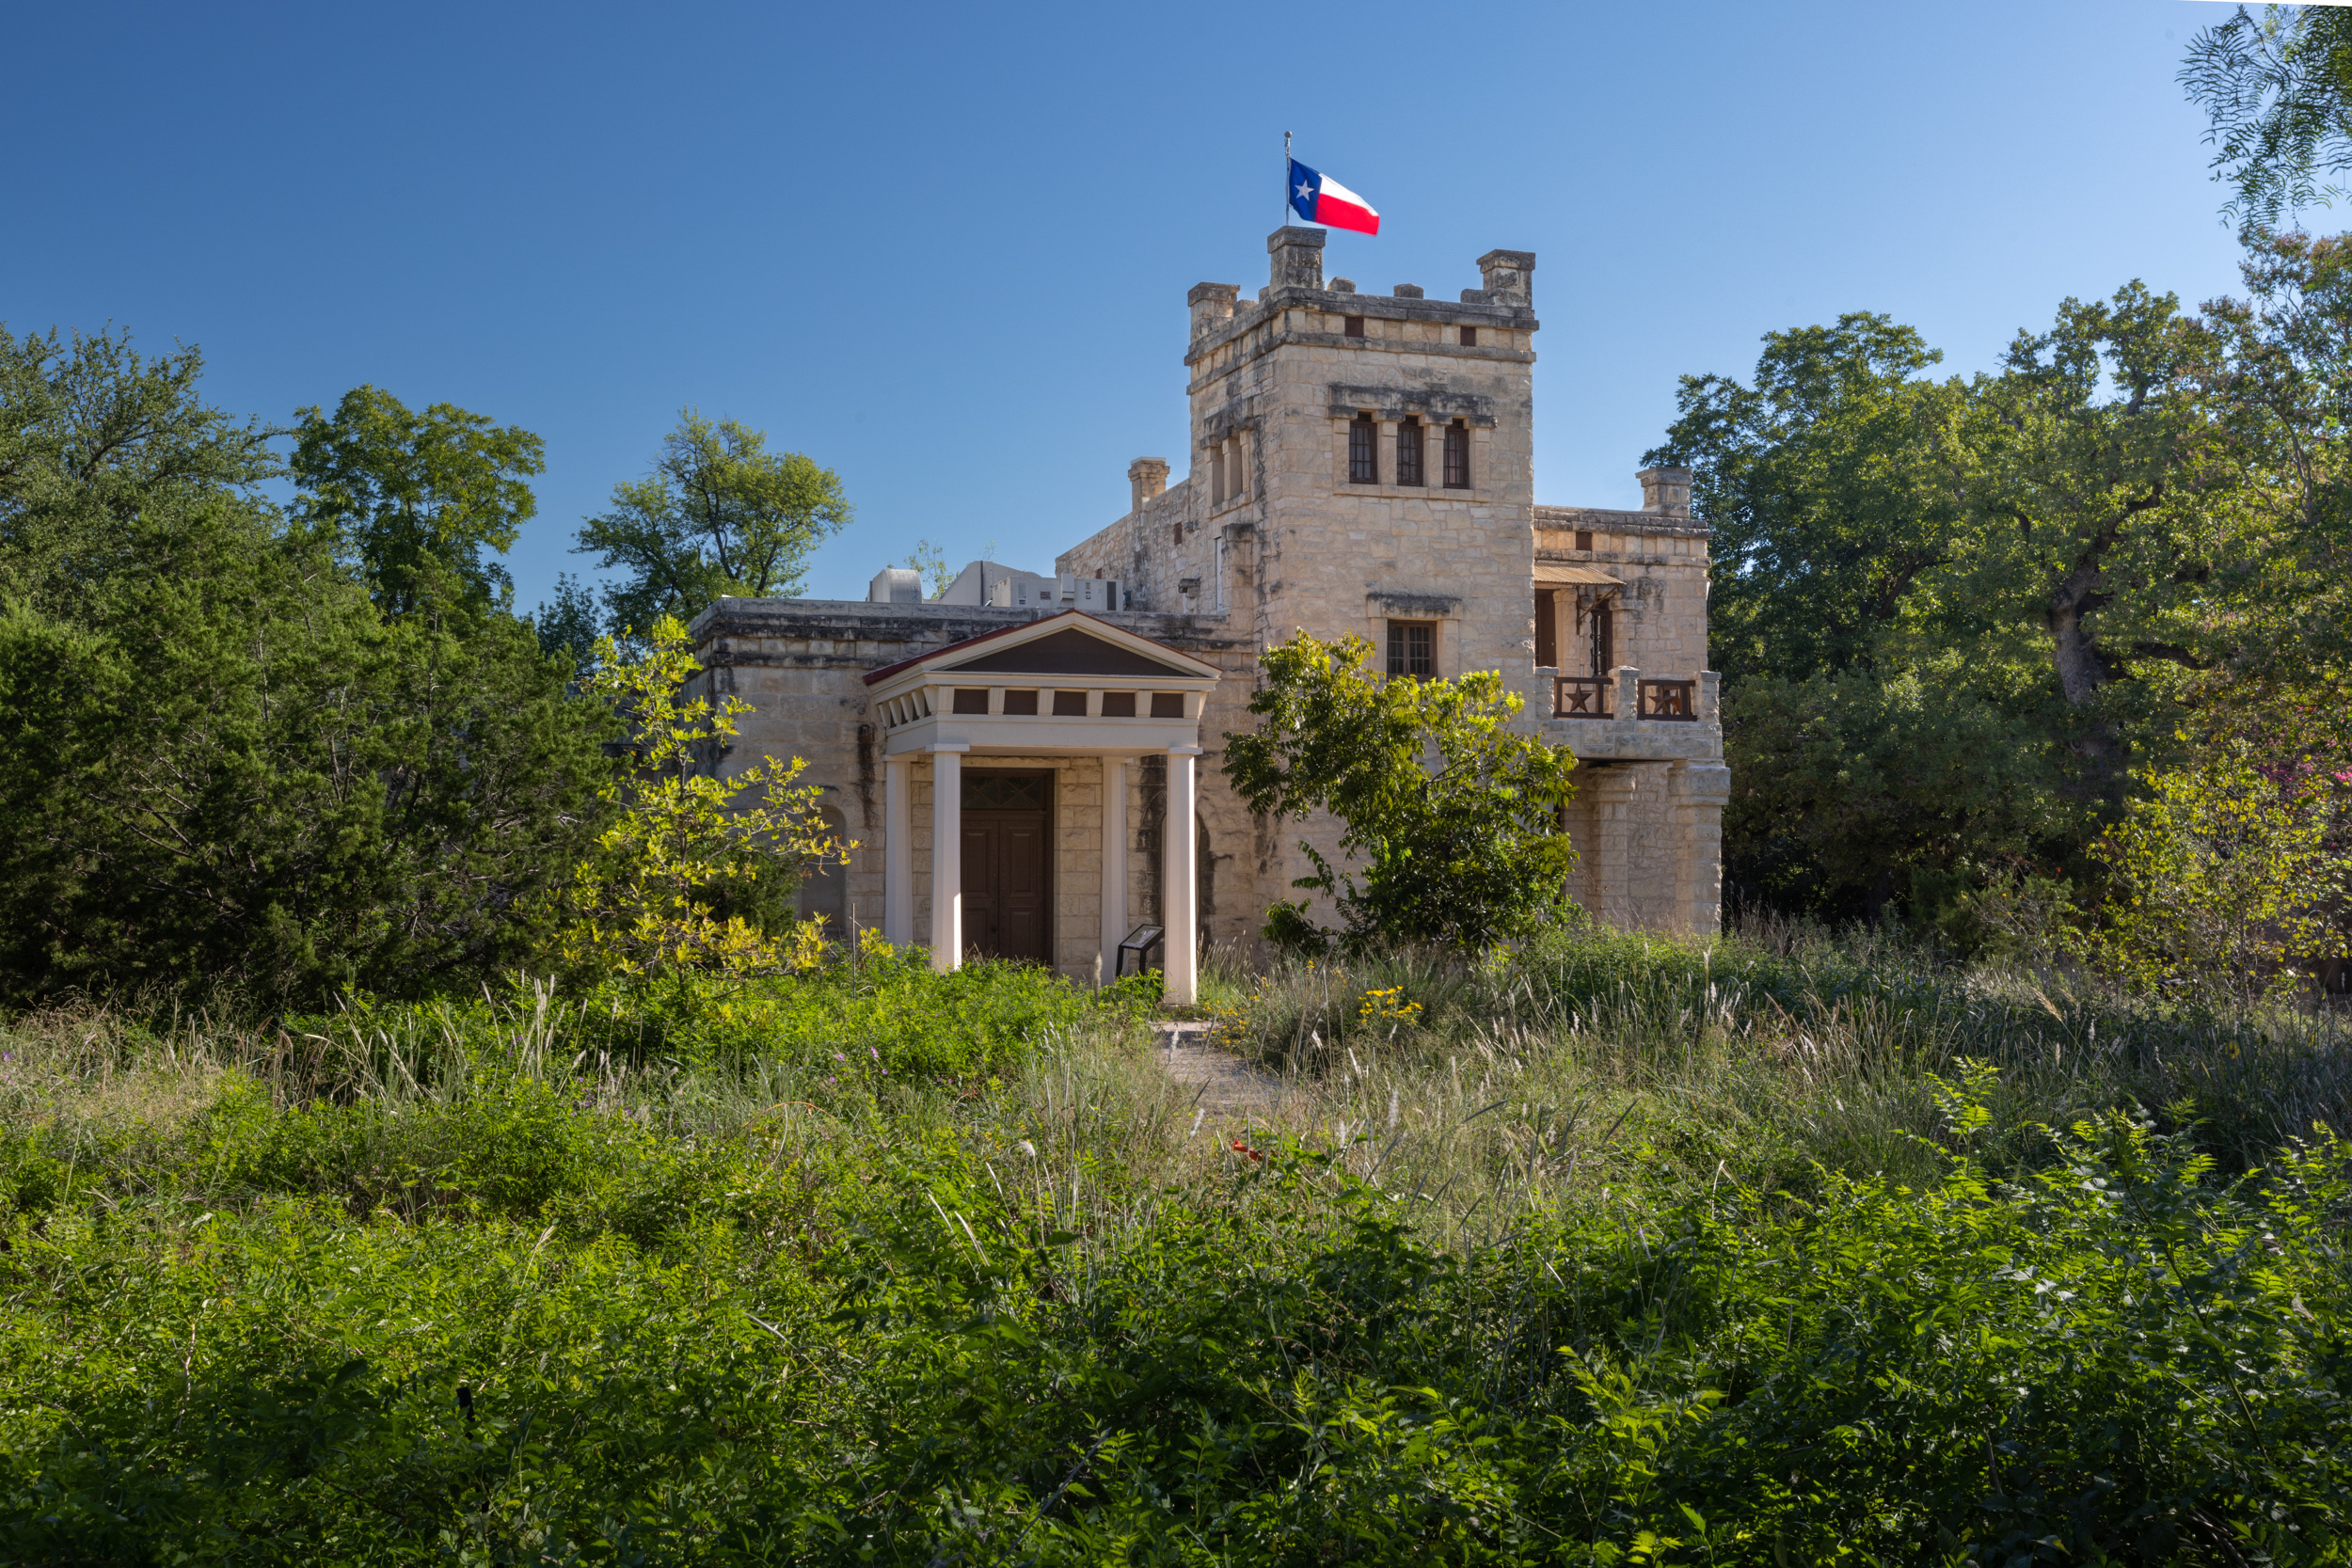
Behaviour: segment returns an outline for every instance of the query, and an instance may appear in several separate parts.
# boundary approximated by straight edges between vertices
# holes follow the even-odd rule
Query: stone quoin
[[[879,573],[866,601],[721,599],[693,621],[697,695],[733,694],[751,704],[725,771],[767,756],[805,758],[830,823],[859,846],[850,862],[803,884],[803,911],[928,946],[943,969],[975,952],[1037,959],[1077,980],[1115,974],[1125,936],[1149,926],[1169,999],[1192,1002],[1200,944],[1253,945],[1266,908],[1311,868],[1298,842],[1336,854],[1336,822],[1255,820],[1222,779],[1223,735],[1247,729],[1258,655],[1299,631],[1369,638],[1376,668],[1406,676],[1498,670],[1527,703],[1523,723],[1581,760],[1566,823],[1581,858],[1569,893],[1606,925],[1667,932],[1712,932],[1721,921],[1721,812],[1728,798],[1715,675],[1707,671],[1708,529],[1691,517],[1688,471],[1645,469],[1639,512],[1536,505],[1533,474],[1534,254],[1496,249],[1478,259],[1482,285],[1447,303],[1406,284],[1382,296],[1322,277],[1323,230],[1287,226],[1269,236],[1270,283],[1247,301],[1236,284],[1201,283],[1188,293],[1190,448],[1184,479],[1155,456],[1130,464],[1128,512],[1058,557],[1049,576],[976,561],[934,601],[903,568]]]

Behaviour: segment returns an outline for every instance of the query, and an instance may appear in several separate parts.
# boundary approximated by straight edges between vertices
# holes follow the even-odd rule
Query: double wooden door
[[[963,776],[961,850],[964,945],[987,957],[1051,963],[1051,835],[1052,773],[967,772]]]

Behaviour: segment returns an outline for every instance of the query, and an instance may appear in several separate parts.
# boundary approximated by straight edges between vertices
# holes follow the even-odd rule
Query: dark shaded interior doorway
[[[966,947],[985,957],[1051,963],[1053,772],[965,770],[961,778],[963,935]]]

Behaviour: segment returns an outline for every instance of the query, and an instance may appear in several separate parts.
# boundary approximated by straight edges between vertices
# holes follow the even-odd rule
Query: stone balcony
[[[1603,677],[1550,675],[1553,697],[1550,713],[1539,721],[1538,732],[1548,743],[1566,746],[1578,758],[1597,761],[1699,762],[1719,760],[1723,753],[1719,674],[1703,671],[1692,676],[1646,676],[1636,667],[1619,665]]]

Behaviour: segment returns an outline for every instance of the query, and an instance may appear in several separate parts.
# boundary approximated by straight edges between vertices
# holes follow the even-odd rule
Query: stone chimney
[[[1267,245],[1271,258],[1270,288],[1277,290],[1293,287],[1320,290],[1324,287],[1322,255],[1327,234],[1324,229],[1287,225],[1269,235]]]
[[[1644,489],[1644,512],[1667,517],[1685,518],[1689,517],[1692,472],[1687,468],[1665,467],[1642,469],[1636,476]]]
[[[1188,291],[1187,301],[1190,310],[1190,335],[1196,341],[1230,322],[1234,312],[1235,302],[1240,291],[1240,285],[1200,282]]]
[[[1131,512],[1140,514],[1148,500],[1165,493],[1170,466],[1167,460],[1154,457],[1141,457],[1132,462],[1127,473],[1131,483]]]
[[[1532,274],[1535,264],[1535,255],[1532,252],[1495,249],[1478,259],[1487,302],[1498,305],[1532,306]]]

